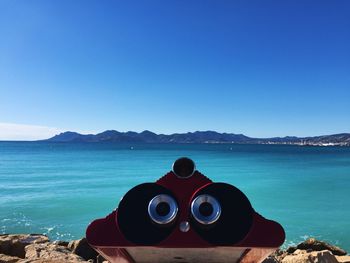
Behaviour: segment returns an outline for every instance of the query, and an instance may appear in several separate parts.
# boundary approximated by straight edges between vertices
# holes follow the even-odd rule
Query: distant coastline
[[[173,144],[180,143],[185,143],[216,144],[220,143],[233,144],[277,144],[288,145],[311,146],[350,146],[350,133],[345,133],[329,135],[306,137],[297,137],[293,136],[264,138],[254,138],[246,136],[242,134],[226,133],[220,133],[213,131],[199,131],[184,133],[176,133],[167,135],[163,134],[159,134],[146,130],[139,133],[131,131],[125,132],[121,132],[114,130],[108,130],[101,133],[95,134],[82,134],[69,131],[61,133],[43,141],[56,142],[116,142],[123,143],[127,142],[138,143],[169,143]]]

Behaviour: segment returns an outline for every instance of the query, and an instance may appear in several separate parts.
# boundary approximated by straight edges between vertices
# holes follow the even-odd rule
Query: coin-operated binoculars
[[[111,263],[141,263],[145,262],[170,263],[183,263],[200,262],[215,263],[238,262],[242,263],[253,262],[260,262],[280,246],[284,242],[285,236],[284,230],[278,223],[266,219],[254,211],[247,197],[238,189],[230,184],[213,182],[196,170],[194,162],[186,157],[176,160],[171,171],[154,183],[144,183],[134,187],[126,193],[115,210],[105,218],[95,220],[87,227],[86,236],[89,244],[98,252]]]

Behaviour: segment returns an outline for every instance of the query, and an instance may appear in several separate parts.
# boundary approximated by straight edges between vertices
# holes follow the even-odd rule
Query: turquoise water
[[[115,208],[123,194],[134,185],[148,181],[153,182],[170,170],[172,162],[178,157],[187,156],[195,161],[199,170],[214,181],[222,181],[230,183],[238,187],[247,195],[256,211],[268,218],[276,220],[284,226],[287,236],[286,245],[296,243],[312,236],[334,243],[350,251],[350,148],[332,147],[308,147],[273,145],[230,145],[226,144],[202,145],[94,144],[76,144],[36,142],[0,142],[0,233],[46,233],[53,239],[62,239],[66,240],[79,238],[84,235],[86,227],[93,219],[105,216]]]

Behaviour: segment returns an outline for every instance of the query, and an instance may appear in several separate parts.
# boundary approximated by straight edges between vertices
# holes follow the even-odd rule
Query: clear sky
[[[221,132],[243,133],[249,136],[260,137],[293,135],[302,136],[350,132],[350,1],[290,0],[238,1],[174,0],[116,1],[62,0],[58,1],[36,0],[28,1],[0,0],[0,139],[31,139],[47,137],[60,131],[99,132],[108,129],[141,131],[146,129],[159,133],[185,132],[199,130],[215,130]]]

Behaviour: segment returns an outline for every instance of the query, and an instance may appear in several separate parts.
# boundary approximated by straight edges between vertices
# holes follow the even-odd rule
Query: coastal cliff
[[[51,242],[47,236],[38,234],[14,234],[12,235],[4,234],[0,236],[0,263],[65,263],[82,263],[86,262],[95,263],[109,263],[105,259],[96,253],[88,244],[85,238],[68,242],[64,241],[55,241]],[[262,262],[264,263],[350,263],[350,257],[345,250],[322,241],[311,238],[294,247],[290,247],[285,250],[277,250]]]

